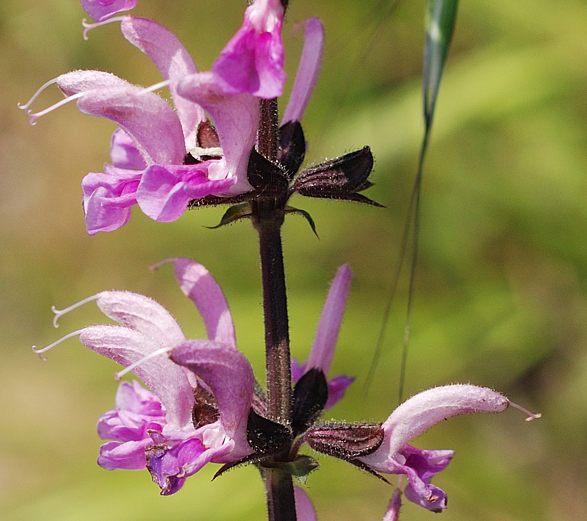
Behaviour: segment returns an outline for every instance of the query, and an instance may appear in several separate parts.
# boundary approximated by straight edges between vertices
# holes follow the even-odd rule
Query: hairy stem
[[[292,397],[288,315],[281,233],[281,227],[283,223],[285,201],[278,197],[265,197],[261,196],[251,202],[252,218],[253,224],[259,235],[263,296],[267,382],[267,414],[270,419],[284,425],[291,425],[291,409]],[[296,521],[295,503],[292,476],[276,469],[260,468],[266,490],[269,521]],[[257,151],[271,161],[276,162],[279,145],[279,136],[277,100],[260,100],[261,119],[258,132]]]

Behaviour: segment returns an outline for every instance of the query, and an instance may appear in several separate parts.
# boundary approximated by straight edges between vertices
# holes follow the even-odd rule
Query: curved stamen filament
[[[53,319],[53,324],[55,328],[58,328],[59,326],[57,322],[60,317],[69,312],[91,301],[96,300],[103,294],[98,292],[98,294],[88,297],[68,307],[61,310],[56,309],[56,307],[52,305],[51,309],[55,316]]]
[[[515,403],[510,401],[510,405],[515,408],[528,415],[528,417],[524,420],[528,422],[536,419],[541,418],[542,414],[540,413],[533,413],[527,409]]]
[[[19,103],[17,103],[17,107],[22,110],[27,110],[30,106],[43,91],[50,86],[56,83],[57,82],[57,78],[55,78],[48,81],[39,88],[33,95],[26,104],[23,105]]]
[[[65,104],[80,98],[85,94],[85,92],[81,92],[74,95],[68,97],[42,111],[35,113],[30,112],[32,111],[27,111],[29,118],[29,122],[32,126],[36,124],[36,120],[42,116],[47,114]]]
[[[88,40],[88,32],[93,29],[111,23],[116,22],[120,22],[125,18],[121,16],[122,17],[114,17],[104,21],[100,22],[88,23],[85,18],[82,21],[82,26],[84,27],[83,36],[83,40]]]
[[[157,262],[149,266],[150,271],[155,271],[165,264],[170,263],[171,263],[176,259],[174,258],[168,258]]]
[[[46,359],[43,354],[64,341],[70,338],[75,336],[79,336],[85,329],[81,329],[76,331],[75,331],[64,336],[55,342],[43,348],[37,348],[36,346],[32,346],[32,351],[37,354],[38,354],[40,359],[45,361]]]
[[[135,362],[131,364],[119,372],[115,373],[115,378],[118,382],[124,375],[132,371],[137,367],[143,363],[155,357],[163,354],[167,354],[173,350],[175,346],[165,347],[156,350],[152,352]]]

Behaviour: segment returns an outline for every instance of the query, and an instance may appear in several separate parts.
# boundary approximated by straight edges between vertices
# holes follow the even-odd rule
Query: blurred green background
[[[587,518],[587,157],[587,9],[584,0],[504,0],[462,1],[454,41],[440,95],[422,193],[422,234],[406,381],[408,395],[435,385],[464,381],[493,387],[544,416],[527,425],[521,412],[459,418],[439,425],[413,443],[420,448],[456,449],[454,462],[434,481],[448,492],[450,502],[443,520],[574,520]],[[46,345],[68,332],[105,319],[92,304],[64,317],[57,332],[52,326],[51,304],[62,308],[105,289],[125,289],[147,294],[164,304],[195,339],[204,333],[191,303],[181,295],[168,267],[151,274],[147,266],[166,257],[187,256],[206,264],[224,288],[236,322],[239,345],[263,381],[263,338],[256,236],[247,221],[214,231],[203,228],[217,223],[223,209],[194,210],[175,223],[158,225],[136,210],[129,225],[114,233],[86,236],[81,208],[80,178],[106,161],[113,123],[79,114],[73,103],[43,118],[32,128],[18,108],[45,81],[71,69],[95,68],[113,72],[145,86],[160,80],[150,61],[123,39],[116,24],[91,32],[89,42],[82,41],[80,20],[85,15],[75,0],[6,0],[0,4],[0,68],[2,80],[0,143],[0,320],[2,344],[0,371],[0,518],[5,521],[247,520],[264,518],[263,490],[254,468],[237,469],[210,483],[214,469],[205,469],[173,497],[161,498],[146,472],[107,472],[94,464],[100,442],[94,430],[97,417],[113,406],[115,365],[71,340],[52,351],[44,364],[30,351],[31,344]],[[332,371],[355,375],[358,381],[332,413],[337,419],[383,421],[396,404],[408,277],[402,276],[382,354],[367,397],[362,393],[397,258],[421,137],[420,92],[424,2],[377,2],[292,0],[284,33],[290,84],[296,69],[302,38],[293,28],[309,16],[321,16],[328,34],[323,71],[304,123],[311,164],[370,144],[377,160],[369,196],[386,205],[386,209],[296,197],[292,204],[310,211],[318,225],[319,241],[300,217],[290,217],[284,227],[294,357],[306,357],[328,285],[340,263],[350,262],[355,277]],[[181,1],[143,0],[133,14],[155,19],[173,30],[191,51],[200,69],[209,69],[220,49],[241,24],[243,1]],[[321,457],[322,468],[307,481],[321,521],[381,519],[393,489],[339,461]],[[407,503],[402,519],[431,520],[434,514]],[[34,106],[42,109],[61,98],[51,89]]]

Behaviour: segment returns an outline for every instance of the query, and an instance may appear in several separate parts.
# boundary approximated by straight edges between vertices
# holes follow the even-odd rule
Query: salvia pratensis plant
[[[350,287],[352,273],[346,264],[338,270],[327,296],[308,357],[303,363],[290,358],[288,315],[280,228],[287,213],[301,213],[314,229],[311,215],[288,204],[292,195],[343,200],[381,206],[363,193],[372,185],[373,157],[368,145],[302,170],[307,146],[301,123],[321,67],[324,38],[324,24],[314,17],[305,22],[305,42],[291,94],[279,122],[277,102],[286,80],[281,35],[287,0],[255,0],[246,9],[242,26],[219,54],[210,71],[199,71],[186,49],[170,31],[154,21],[123,14],[135,7],[138,0],[79,0],[94,23],[84,22],[84,36],[104,24],[118,23],[124,37],[153,61],[163,81],[146,89],[105,71],[81,70],[65,73],[46,83],[24,106],[32,123],[70,100],[84,113],[109,119],[118,125],[112,136],[109,161],[102,172],[89,172],[82,180],[83,206],[88,234],[115,230],[128,223],[134,205],[154,221],[169,222],[179,219],[188,208],[228,205],[219,226],[243,219],[250,220],[259,236],[265,327],[266,389],[256,379],[248,359],[238,350],[234,324],[224,294],[204,265],[185,258],[169,259],[181,291],[193,302],[205,325],[207,339],[189,339],[167,309],[146,296],[124,291],[105,291],[55,313],[55,320],[91,301],[116,325],[94,325],[72,332],[49,346],[33,350],[41,356],[64,340],[76,335],[84,346],[125,366],[116,377],[132,372],[144,383],[124,381],[119,384],[114,407],[98,420],[98,435],[104,440],[97,463],[105,469],[147,470],[163,496],[178,493],[187,479],[209,463],[218,464],[216,476],[241,465],[256,465],[265,485],[270,521],[314,520],[317,516],[303,484],[319,463],[304,448],[340,459],[390,484],[391,475],[406,476],[392,488],[385,520],[398,520],[402,496],[434,513],[447,508],[447,493],[430,481],[450,463],[454,451],[417,449],[410,442],[435,424],[457,415],[502,412],[511,405],[525,412],[529,420],[536,417],[494,390],[469,384],[451,384],[420,392],[396,407],[382,423],[323,420],[323,413],[343,398],[354,378],[329,373]],[[425,89],[426,146],[440,80],[456,12],[456,2],[431,2],[430,20],[443,22],[429,33]],[[41,91],[56,84],[66,99],[44,110],[33,112],[30,108]],[[173,106],[156,92],[169,87]]]

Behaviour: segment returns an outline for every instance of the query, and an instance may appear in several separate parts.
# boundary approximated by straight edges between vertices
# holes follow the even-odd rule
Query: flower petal
[[[313,91],[316,84],[322,63],[324,43],[324,28],[321,22],[318,18],[311,18],[306,21],[305,28],[305,39],[304,46],[297,73],[295,78],[290,97],[282,118],[282,125],[290,121],[301,121],[303,117]]]
[[[95,89],[131,86],[129,82],[111,73],[95,70],[76,70],[61,75],[55,79],[57,85],[66,96],[70,96]]]
[[[350,288],[352,274],[348,265],[343,265],[339,269],[333,281],[326,300],[319,322],[311,352],[305,364],[306,369],[317,368],[323,371],[325,375],[328,375],[334,352]]]
[[[466,384],[456,384],[426,390],[412,397],[395,409],[382,426],[385,432],[385,438],[380,447],[373,454],[359,459],[377,471],[393,473],[398,464],[396,456],[407,444],[410,440],[421,434],[434,425],[451,417],[466,414],[486,412],[501,412],[509,406],[508,398],[490,389]]]
[[[260,98],[271,99],[281,96],[286,77],[283,70],[284,62],[284,52],[281,37],[281,30],[283,19],[283,7],[279,0],[257,0],[245,10],[245,21],[242,26],[221,52],[221,57],[216,60],[213,66],[213,71],[218,77],[223,90],[228,94],[235,94],[248,93]]]
[[[192,437],[184,440],[165,442],[160,445],[153,445],[146,450],[147,466],[155,483],[160,486],[162,495],[170,495],[180,490],[184,483],[186,478],[194,474],[215,457],[227,451],[226,447],[208,449],[200,439]]]
[[[297,486],[294,486],[294,491],[296,511],[298,521],[317,521],[317,517],[316,512],[312,503],[309,497],[305,491],[301,488]]]
[[[215,124],[224,156],[223,160],[215,162],[209,167],[208,176],[212,180],[232,177],[236,179],[236,183],[222,195],[227,196],[240,194],[251,190],[252,186],[248,183],[247,174],[248,160],[255,143],[259,120],[259,104],[256,98],[248,94],[243,94],[234,96],[226,95],[217,83],[217,78],[209,71],[188,76],[179,82],[177,89],[179,95],[201,105],[211,116]]]
[[[344,375],[337,375],[328,381],[328,399],[324,407],[324,410],[328,410],[341,400],[344,396],[347,388],[354,382],[355,378]]]
[[[139,151],[136,147],[133,140],[120,128],[113,133],[111,140],[110,153],[112,164],[116,167],[122,169],[144,170],[147,166]]]
[[[178,324],[168,311],[154,300],[139,294],[123,291],[107,291],[100,293],[96,303],[105,315],[124,326],[143,334],[158,344],[158,347],[171,347],[185,341],[186,337]]]
[[[133,9],[137,4],[138,0],[80,0],[82,7],[91,18],[98,22],[103,21],[111,17],[116,13]]]
[[[209,272],[203,265],[186,258],[175,258],[173,262],[175,276],[184,294],[193,301],[204,321],[209,339],[236,349],[236,340],[234,326],[228,304],[220,287]]]
[[[100,447],[100,454],[97,461],[100,466],[107,470],[115,470],[119,469],[128,470],[142,470],[146,468],[145,452],[145,448],[153,442],[150,438],[146,438],[140,441],[119,442],[115,441],[107,442]]]
[[[192,389],[182,369],[164,355],[148,359],[132,370],[160,399],[167,412],[167,423],[178,428],[190,424],[194,399]],[[140,360],[161,347],[156,341],[140,332],[125,327],[100,325],[86,328],[80,334],[80,341],[88,348],[119,363],[125,367]]]
[[[83,203],[86,220],[86,227],[89,235],[93,235],[100,231],[113,231],[125,225],[131,217],[131,206],[136,203],[136,191],[140,180],[141,174],[134,171],[124,171],[111,167],[106,173],[89,173],[82,179]]]
[[[231,177],[211,180],[208,171],[210,164],[216,161],[211,160],[206,162],[193,165],[152,165],[144,172],[137,191],[137,200],[141,209],[146,215],[159,222],[170,222],[179,218],[186,210],[190,200],[223,193],[231,186],[235,184],[235,179]]]
[[[199,123],[205,120],[205,112],[200,106],[177,95],[176,88],[177,81],[186,75],[197,73],[197,69],[189,53],[173,33],[156,22],[146,19],[127,16],[121,21],[121,31],[127,40],[149,56],[160,72],[165,80],[172,80],[170,87],[171,95],[183,129],[187,148],[190,149],[196,147],[196,136]]]
[[[181,344],[172,351],[170,357],[173,362],[189,369],[206,383],[210,388],[217,402],[221,423],[228,436],[236,441],[237,450],[249,448],[246,438],[246,428],[254,390],[254,379],[251,365],[243,355],[232,347],[208,341],[191,340]]]
[[[182,129],[178,117],[168,103],[159,96],[140,87],[128,85],[123,87],[103,88],[90,90],[77,101],[78,109],[87,114],[104,117],[116,122],[134,141],[137,147],[147,164],[182,164],[186,152]]]
[[[382,521],[398,521],[399,517],[399,513],[401,508],[401,492],[400,488],[396,488],[389,503],[387,511]]]

